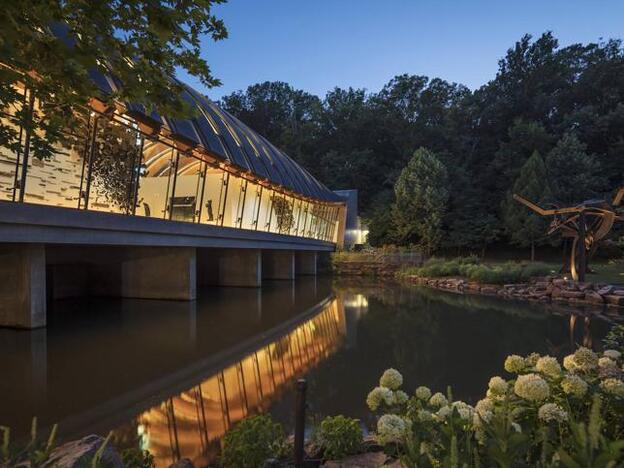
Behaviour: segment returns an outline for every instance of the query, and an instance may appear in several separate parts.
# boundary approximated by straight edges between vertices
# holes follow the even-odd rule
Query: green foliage
[[[359,450],[363,439],[363,434],[358,420],[339,415],[332,417],[326,417],[321,423],[315,438],[324,452],[324,458],[327,460],[338,460],[355,453]]]
[[[25,445],[16,445],[11,442],[11,433],[10,428],[4,426],[0,426],[0,431],[2,435],[0,450],[0,466],[5,467],[11,467],[20,465],[39,466],[47,460],[55,446],[56,439],[57,425],[53,426],[46,440],[38,439],[37,417],[34,417],[31,424],[30,439]]]
[[[217,41],[228,36],[223,23],[211,13],[212,6],[222,0],[201,0],[192,2],[144,1],[127,0],[122,2],[103,1],[93,2],[10,2],[3,5],[3,13],[0,17],[0,48],[3,65],[0,75],[0,108],[10,110],[13,115],[12,124],[21,124],[34,131],[31,146],[34,157],[47,158],[54,152],[53,144],[60,142],[70,144],[65,130],[78,128],[83,121],[77,112],[87,104],[90,98],[98,96],[108,101],[115,99],[125,102],[141,103],[149,109],[157,108],[162,114],[173,116],[188,115],[190,107],[180,94],[183,86],[171,79],[178,67],[197,77],[207,87],[220,83],[211,74],[209,66],[201,56],[201,39],[207,35]],[[114,96],[103,97],[89,75],[94,70],[113,75],[124,87]],[[23,82],[40,104],[31,119],[26,115],[14,87],[17,82]],[[0,145],[14,149],[19,144],[16,130],[4,121],[0,125]]]
[[[546,168],[542,158],[538,152],[534,152],[523,166],[518,177],[515,182],[512,190],[508,195],[504,209],[505,213],[505,224],[509,238],[515,244],[522,246],[532,246],[531,260],[534,260],[534,247],[537,241],[544,238],[548,222],[546,218],[532,211],[512,199],[512,194],[518,194],[538,204],[551,198],[551,193],[547,177]]]
[[[370,409],[378,414],[376,437],[378,442],[399,455],[405,466],[431,466],[466,467],[489,466],[512,467],[620,467],[624,461],[623,419],[624,415],[624,374],[621,369],[622,357],[606,351],[602,357],[585,348],[579,348],[575,353],[566,357],[562,365],[554,358],[533,353],[525,357],[513,355],[506,359],[504,368],[513,378],[491,377],[485,396],[474,407],[462,401],[454,401],[449,388],[446,396],[439,392],[434,395],[428,387],[420,386],[403,406],[393,403],[398,399],[405,400],[406,394],[399,388],[375,387],[365,399]]]
[[[400,275],[414,275],[427,278],[448,277],[463,277],[469,280],[484,283],[496,284],[517,283],[526,281],[533,277],[546,275],[552,272],[549,265],[537,262],[506,262],[502,264],[481,264],[476,256],[461,257],[449,260],[434,258],[430,259],[421,267],[409,267],[401,270]]]
[[[406,167],[401,173],[395,185],[396,202],[393,208],[393,219],[398,238],[404,243],[420,243],[430,252],[440,245],[442,234],[442,223],[447,207],[449,195],[447,190],[448,174],[445,166],[434,153],[424,148],[420,148],[416,151]]]
[[[618,324],[614,324],[608,333],[603,341],[603,343],[606,349],[612,349],[624,354],[624,325]]]
[[[575,134],[567,133],[557,142],[555,147],[549,152],[546,158],[546,163],[548,174],[554,197],[557,201],[565,205],[571,205],[595,197],[603,191],[606,184],[604,177],[602,177],[600,164],[594,157],[586,153],[587,145],[581,143]]]
[[[122,451],[121,455],[122,461],[124,466],[128,468],[155,468],[155,460],[153,456],[149,451],[136,448],[129,448]]]
[[[282,452],[284,444],[284,435],[282,427],[267,415],[259,415],[241,421],[224,436],[221,464],[229,468],[244,468],[262,466],[267,459]]]

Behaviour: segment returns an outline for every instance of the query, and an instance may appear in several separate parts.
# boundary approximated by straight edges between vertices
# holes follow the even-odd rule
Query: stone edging
[[[429,278],[412,275],[404,275],[402,279],[411,283],[439,289],[448,290],[464,293],[469,293],[545,302],[559,302],[577,305],[588,304],[619,309],[624,308],[624,287],[610,285],[598,283],[578,283],[559,277],[541,277],[533,278],[527,283],[508,284],[502,285],[472,282],[462,278]]]

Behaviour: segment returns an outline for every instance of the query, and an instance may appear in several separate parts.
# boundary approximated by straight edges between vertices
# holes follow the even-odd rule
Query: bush
[[[328,460],[338,460],[352,454],[357,453],[363,440],[363,435],[362,430],[358,421],[341,415],[333,417],[327,417],[321,422],[320,427],[316,436],[318,443],[324,452],[324,458]]]
[[[244,468],[262,466],[266,460],[282,452],[285,442],[284,434],[281,425],[275,422],[267,415],[259,415],[241,421],[234,428],[227,432],[223,439],[223,448],[221,460],[223,466],[230,468]]]
[[[624,466],[624,385],[623,356],[617,349],[606,350],[600,355],[586,348],[579,348],[575,353],[566,357],[561,365],[554,357],[532,354],[525,357],[514,355],[507,358],[503,367],[513,378],[491,377],[485,396],[474,407],[462,401],[453,401],[451,392],[434,394],[425,386],[418,387],[410,399],[400,388],[385,387],[382,382],[368,394],[366,401],[370,409],[378,414],[376,438],[386,449],[398,454],[406,466],[593,466]]]
[[[541,276],[551,273],[550,266],[538,262],[530,263],[508,262],[498,265],[480,264],[477,257],[472,256],[448,260],[432,258],[421,267],[416,268],[412,267],[401,269],[400,276],[413,275],[430,278],[460,276],[475,282],[496,284],[515,283],[527,281],[532,277]]]
[[[136,448],[129,448],[124,450],[121,454],[122,461],[124,466],[130,468],[152,468],[156,467],[154,458],[149,451]]]

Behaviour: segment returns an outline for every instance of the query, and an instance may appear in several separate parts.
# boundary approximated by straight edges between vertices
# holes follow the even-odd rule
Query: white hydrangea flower
[[[538,359],[535,365],[536,370],[541,373],[550,377],[558,377],[561,373],[561,367],[559,363],[556,358],[549,356],[545,356]]]
[[[488,398],[484,398],[486,399],[479,400],[475,406],[475,412],[484,422],[489,423],[493,415],[494,407],[494,402]]]
[[[517,379],[514,388],[514,392],[521,398],[531,401],[543,401],[549,396],[550,390],[547,382],[539,375],[531,373],[532,374],[520,375]]]
[[[524,358],[518,355],[510,355],[505,359],[504,367],[507,372],[514,373],[518,373],[522,371],[526,366]]]
[[[611,394],[617,396],[624,397],[624,382],[618,379],[614,378],[608,378],[601,382],[600,386],[602,390],[606,393]]]
[[[394,402],[394,397],[393,392],[389,389],[385,387],[375,387],[367,396],[366,402],[371,411],[375,411],[378,409],[382,402],[388,405],[392,405]]]
[[[603,352],[603,356],[616,360],[620,358],[621,357],[621,353],[619,352],[620,351],[608,349],[610,350],[606,350]]]
[[[396,405],[402,405],[406,403],[409,399],[409,397],[405,392],[401,390],[398,390],[394,392],[393,399],[393,403]]]
[[[443,406],[437,411],[436,416],[436,418],[440,421],[444,421],[452,412],[452,408],[449,406]]]
[[[452,403],[452,408],[456,409],[459,415],[462,420],[471,420],[474,412],[474,408],[466,403],[462,401],[456,401]]]
[[[560,406],[554,403],[544,403],[538,410],[538,418],[543,421],[548,422],[554,421],[561,422],[568,420],[568,415],[566,411]]]
[[[430,398],[429,402],[432,406],[437,407],[441,407],[447,405],[448,401],[446,397],[441,393],[437,392]]]
[[[406,432],[406,424],[404,419],[399,416],[392,414],[385,414],[380,417],[377,423],[377,439],[380,444],[384,445],[388,443],[401,441]]]
[[[574,362],[576,366],[580,369],[584,371],[588,371],[592,370],[596,368],[598,364],[598,356],[594,352],[589,349],[585,347],[579,347],[574,354]]]
[[[578,369],[578,367],[575,362],[574,359],[574,355],[568,355],[564,357],[563,362],[563,367],[567,370],[571,372],[573,372]]]
[[[531,367],[535,366],[540,358],[540,354],[534,352],[525,357],[525,365]]]
[[[598,361],[598,366],[602,369],[608,370],[612,370],[617,368],[617,362],[612,359],[608,357],[600,357]]]
[[[432,393],[430,389],[428,387],[424,386],[420,386],[415,390],[415,394],[418,399],[423,400],[427,400],[431,397]]]
[[[390,368],[383,372],[379,382],[382,387],[388,388],[392,390],[397,390],[401,386],[403,382],[403,378],[400,372],[393,368]]]
[[[568,375],[562,380],[561,385],[562,388],[565,393],[580,398],[586,394],[588,387],[587,383],[583,379],[576,375]]]
[[[432,420],[433,419],[433,415],[430,411],[422,409],[424,410],[418,410],[417,416],[418,420],[422,422],[428,422]]]
[[[502,378],[498,376],[494,376],[489,380],[488,387],[492,394],[497,395],[506,395],[508,388],[508,383]]]

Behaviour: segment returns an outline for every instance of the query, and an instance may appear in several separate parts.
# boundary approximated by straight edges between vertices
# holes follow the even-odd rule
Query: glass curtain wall
[[[44,159],[35,158],[29,148],[30,135],[20,126],[18,116],[23,112],[37,112],[37,101],[22,89],[24,99],[14,108],[4,110],[0,115],[1,120],[12,128],[21,143],[11,148],[0,147],[0,200],[32,203],[132,215],[261,231],[327,240],[334,240],[338,215],[338,207],[314,202],[276,191],[265,184],[243,178],[188,152],[181,152],[172,142],[140,133],[134,121],[116,114],[113,119],[93,113],[85,116],[84,126],[73,135],[71,149],[58,145],[52,155]]]

